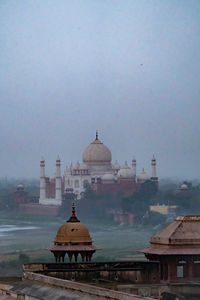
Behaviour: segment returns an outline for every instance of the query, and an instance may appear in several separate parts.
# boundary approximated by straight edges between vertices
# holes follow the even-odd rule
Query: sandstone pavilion
[[[70,218],[58,229],[57,234],[54,240],[54,244],[47,249],[52,252],[54,255],[56,262],[64,262],[66,252],[68,256],[69,262],[72,262],[74,256],[75,263],[77,262],[79,253],[80,254],[82,261],[90,262],[92,257],[96,250],[101,250],[94,245],[90,235],[87,227],[82,223],[78,219],[76,215],[74,203],[72,206],[72,214]]]

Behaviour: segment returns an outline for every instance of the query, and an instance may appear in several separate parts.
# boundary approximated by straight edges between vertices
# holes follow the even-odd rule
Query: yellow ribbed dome
[[[65,243],[63,244],[70,243],[76,244],[81,243],[92,243],[92,240],[89,233],[88,229],[83,223],[79,222],[66,222],[59,228],[55,239],[54,240],[55,243]]]
[[[62,225],[60,227],[57,232],[57,234],[54,240],[54,244],[59,244],[63,245],[70,244],[92,244],[92,240],[89,233],[88,229],[84,224],[80,222],[76,216],[75,210],[75,206],[73,204],[72,209],[72,215],[67,222],[66,222]]]

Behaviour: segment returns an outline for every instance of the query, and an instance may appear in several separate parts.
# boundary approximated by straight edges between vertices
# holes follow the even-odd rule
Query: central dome
[[[82,158],[83,158],[83,162],[87,164],[110,164],[111,162],[111,153],[109,149],[98,139],[98,135],[96,132],[96,139],[84,150]]]

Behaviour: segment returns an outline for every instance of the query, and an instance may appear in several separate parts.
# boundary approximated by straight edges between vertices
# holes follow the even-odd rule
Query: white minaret
[[[132,160],[132,167],[135,178],[136,178],[136,160],[134,157]]]
[[[43,202],[46,198],[46,188],[45,173],[45,161],[43,157],[42,156],[40,163],[40,194],[39,203],[42,204],[43,204]]]
[[[156,172],[156,160],[154,154],[153,157],[151,161],[152,173],[151,180],[154,181],[158,181],[158,178]]]
[[[62,195],[61,180],[62,182],[61,177],[61,167],[60,169],[61,164],[59,156],[57,156],[56,163],[56,187],[55,196],[57,204],[57,205],[61,205],[62,203]]]

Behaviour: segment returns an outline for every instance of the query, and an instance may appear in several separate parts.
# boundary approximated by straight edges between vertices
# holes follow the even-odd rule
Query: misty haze
[[[140,295],[144,300],[146,296],[167,300],[167,293],[185,297],[184,288],[200,297],[200,154],[200,0],[175,0],[171,1],[153,0],[44,0],[0,1],[0,194],[0,299],[5,290],[4,282],[10,286],[16,297],[20,295],[41,299],[59,299],[67,288],[62,288],[57,296],[48,295],[50,287],[43,294],[39,287],[27,292],[30,287],[29,279],[40,278],[35,284],[40,285],[43,279],[50,276],[52,281],[69,279],[75,298],[68,295],[66,299],[82,299],[73,282],[90,284],[90,291],[86,297],[93,299],[90,293],[94,287],[98,290],[98,286],[122,294],[111,299],[123,299],[123,293]],[[170,287],[174,282],[183,284],[180,289]],[[195,282],[194,289],[187,285]],[[175,298],[179,299],[200,299],[196,298]],[[21,284],[22,279],[27,291]],[[12,296],[9,289],[6,294]]]
[[[200,163],[199,157],[200,141],[199,137],[200,51],[200,26],[199,15],[200,5],[198,1],[131,1],[48,1],[31,0],[18,2],[10,1],[0,1],[0,73],[1,81],[0,85],[1,105],[0,113],[1,157],[0,177],[11,177],[38,178],[39,174],[38,164],[42,154],[48,163],[48,173],[53,172],[56,156],[60,155],[63,169],[72,162],[81,161],[82,150],[93,138],[96,130],[99,130],[100,137],[112,151],[113,161],[118,159],[121,164],[127,159],[137,158],[138,170],[145,169],[154,153],[158,162],[158,172],[160,177],[175,177],[193,179],[198,178]]]

